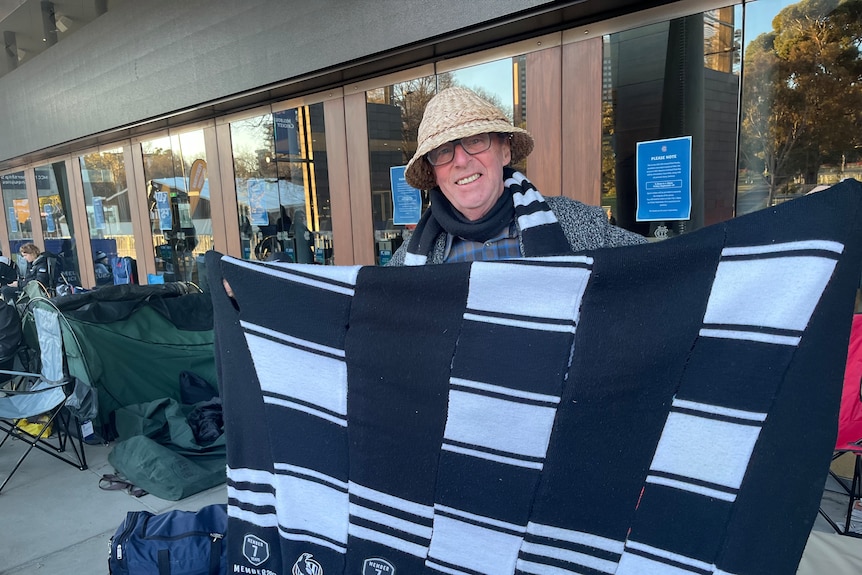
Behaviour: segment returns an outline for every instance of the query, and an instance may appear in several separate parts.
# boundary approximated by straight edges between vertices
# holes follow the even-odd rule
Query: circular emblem
[[[363,564],[362,575],[395,575],[395,567],[386,559],[374,557],[376,558],[369,558],[364,560]]]

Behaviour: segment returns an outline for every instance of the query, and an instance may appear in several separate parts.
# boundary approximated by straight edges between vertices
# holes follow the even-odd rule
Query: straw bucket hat
[[[533,137],[526,131],[511,124],[502,111],[469,89],[458,87],[454,87],[441,91],[428,102],[418,130],[418,146],[405,171],[405,177],[408,184],[417,189],[427,190],[437,185],[432,167],[424,158],[425,154],[443,144],[464,137],[485,133],[500,133],[511,134],[511,163],[516,163],[530,154],[534,145]]]

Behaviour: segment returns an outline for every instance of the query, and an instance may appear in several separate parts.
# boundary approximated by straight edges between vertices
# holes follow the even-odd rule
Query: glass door
[[[27,201],[27,186],[24,180],[24,172],[15,172],[0,177],[0,190],[3,194],[3,207],[6,214],[6,222],[9,232],[9,242],[10,256],[13,260],[17,257],[18,249],[23,245],[33,241],[33,227],[30,221],[30,205]]]
[[[79,157],[81,168],[84,196],[89,226],[91,251],[93,255],[93,267],[97,286],[113,285],[113,270],[118,258],[127,257],[135,257],[135,243],[128,192],[125,164],[122,147],[101,152],[90,153]]]
[[[149,284],[177,281],[191,282],[203,287],[205,280],[201,273],[205,252],[213,247],[212,226],[204,133],[202,129],[145,141],[141,143],[152,236],[155,253],[156,275],[147,279]]]
[[[330,189],[325,137],[324,107],[322,102],[278,111],[231,122],[231,129],[239,220],[243,258],[261,260],[275,259],[299,263],[334,264],[334,254]]]
[[[10,258],[17,263],[19,276],[23,277],[26,265],[26,261],[19,255],[19,248],[26,243],[33,242],[32,226],[25,182],[25,173],[21,171],[0,176],[0,192],[2,192],[4,211],[7,218],[8,238],[10,246]]]
[[[70,201],[69,184],[65,161],[59,161],[34,168],[39,208],[39,216],[44,242],[43,251],[57,255],[61,266],[61,282],[76,286],[81,286],[78,255],[75,239],[75,229]]]

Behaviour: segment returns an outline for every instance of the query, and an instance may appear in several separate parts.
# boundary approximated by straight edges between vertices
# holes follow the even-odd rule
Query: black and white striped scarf
[[[437,186],[429,191],[431,206],[423,215],[409,242],[404,265],[425,265],[438,236],[444,231],[458,237],[479,242],[487,241],[515,219],[521,232],[523,257],[536,257],[570,254],[571,250],[567,239],[556,217],[535,186],[521,173],[507,167],[503,171],[505,189],[499,200],[484,217],[476,221],[469,221],[456,211]]]

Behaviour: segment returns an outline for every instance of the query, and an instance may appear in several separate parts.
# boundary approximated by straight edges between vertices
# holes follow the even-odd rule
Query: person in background
[[[7,302],[15,301],[28,282],[37,281],[49,291],[55,289],[60,270],[56,255],[49,252],[43,252],[39,247],[32,243],[26,243],[19,248],[19,255],[25,259],[27,263],[24,277],[0,288],[0,292]]]
[[[13,282],[17,281],[18,277],[17,270],[14,264],[10,258],[6,256],[0,255],[0,286],[5,286]]]
[[[419,128],[417,151],[407,165],[405,176],[409,185],[421,190],[428,190],[431,204],[423,214],[411,238],[397,250],[387,265],[393,266],[563,255],[583,250],[645,243],[646,238],[610,224],[604,209],[563,197],[543,197],[524,175],[508,166],[518,163],[530,154],[534,145],[533,138],[526,130],[513,126],[498,108],[467,88],[453,87],[442,91],[428,102]]]
[[[96,283],[97,287],[113,284],[113,275],[110,268],[108,256],[104,251],[99,250],[94,253],[94,270],[96,278]]]

